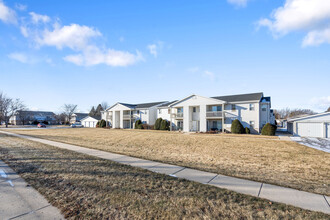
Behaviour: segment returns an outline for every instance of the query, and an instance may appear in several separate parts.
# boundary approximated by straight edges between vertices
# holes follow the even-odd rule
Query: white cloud
[[[245,7],[247,4],[248,0],[227,0],[227,2],[236,6],[243,7]]]
[[[20,62],[23,63],[28,63],[28,59],[27,55],[23,53],[19,53],[15,52],[16,53],[12,53],[8,55],[9,58]]]
[[[30,12],[29,14],[30,14],[32,21],[34,24],[38,24],[40,22],[44,23],[48,23],[50,21],[50,17],[46,15],[41,15],[34,12]]]
[[[101,64],[105,64],[109,66],[126,66],[131,65],[144,60],[142,54],[138,51],[134,54],[125,51],[121,51],[110,49],[103,51],[98,48],[94,46],[89,46],[79,54],[71,55],[64,57],[64,60],[71,62],[77,65],[84,66],[89,66]]]
[[[10,23],[15,24],[17,23],[17,19],[15,11],[8,7],[3,3],[4,2],[0,0],[0,20],[1,20],[5,23]]]
[[[15,6],[16,9],[20,11],[25,11],[27,8],[27,6],[19,3],[16,3]]]
[[[329,28],[322,30],[310,31],[305,37],[302,44],[304,47],[309,46],[317,46],[321,44],[326,43],[330,44],[330,26]]]
[[[157,57],[159,52],[163,49],[164,43],[165,42],[159,41],[157,43],[153,44],[147,45],[147,49],[149,50],[150,54],[154,55],[154,57]]]
[[[54,46],[58,49],[62,49],[62,48],[66,47],[70,48],[74,50],[80,50],[84,48],[88,45],[91,38],[101,36],[101,33],[97,30],[93,28],[86,26],[82,26],[77,24],[73,24],[66,26],[61,26],[57,23],[56,23],[53,30],[47,30],[49,29],[44,30],[40,37],[36,38],[37,43],[41,46],[45,45],[50,46]]]
[[[206,70],[203,72],[204,76],[208,77],[209,79],[213,81],[215,78],[215,74],[212,72]]]
[[[321,43],[328,43],[328,39],[326,31],[330,26],[330,1],[326,0],[286,0],[284,5],[274,10],[271,15],[269,19],[265,18],[258,20],[258,26],[264,26],[269,28],[275,37],[282,36],[294,31],[302,31],[307,32],[307,36],[303,43],[304,46],[313,45],[317,45]]]
[[[310,103],[316,108],[320,110],[325,110],[323,111],[327,110],[328,107],[330,107],[330,96],[326,96],[322,97],[315,97],[310,100]]]

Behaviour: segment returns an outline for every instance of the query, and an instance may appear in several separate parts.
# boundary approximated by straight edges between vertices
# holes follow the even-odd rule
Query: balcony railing
[[[183,112],[178,112],[180,113],[177,113],[175,117],[178,118],[183,118]]]
[[[207,111],[206,113],[206,117],[222,117],[222,111]]]
[[[123,117],[123,119],[133,119],[134,117],[134,115],[126,114],[124,114]]]

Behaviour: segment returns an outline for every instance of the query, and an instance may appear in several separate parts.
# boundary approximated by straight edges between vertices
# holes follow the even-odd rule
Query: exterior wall
[[[81,124],[85,127],[93,127],[95,128],[98,121],[99,120],[97,120],[93,118],[89,117],[83,120],[81,120]]]
[[[246,127],[250,128],[251,132],[255,133],[259,133],[260,131],[259,109],[260,108],[259,103],[260,102],[247,102],[245,103],[229,103],[225,105],[225,117],[226,115],[225,121],[224,128],[228,130],[231,130],[231,125],[232,121],[236,119],[240,120],[240,121],[244,127]],[[254,121],[254,129],[252,129],[250,125],[250,121]],[[250,104],[254,104],[254,109],[252,112],[250,109]],[[236,110],[232,110],[232,104],[236,104]]]
[[[149,117],[148,124],[150,125],[154,125],[157,118],[157,107],[153,107],[149,108]]]
[[[194,95],[172,106],[174,108],[178,108],[182,107],[183,109],[183,131],[188,133],[191,129],[193,121],[192,112],[192,107],[196,107],[199,108],[199,112],[194,116],[194,120],[197,120],[199,117],[199,127],[199,131],[204,132],[208,131],[207,130],[206,105],[220,105],[224,102],[210,98],[207,98],[196,95]]]
[[[156,119],[157,118],[162,118],[162,119],[170,121],[171,119],[171,117],[169,113],[169,108],[158,108],[157,113]]]

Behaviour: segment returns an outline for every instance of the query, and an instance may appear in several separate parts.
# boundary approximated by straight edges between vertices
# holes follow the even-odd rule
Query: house
[[[296,136],[314,137],[329,138],[330,138],[330,112],[326,112],[324,113],[316,114],[290,119],[287,120],[287,131],[292,134]]]
[[[45,111],[19,111],[9,119],[9,123],[10,123],[13,125],[26,125],[35,123],[44,122],[50,124],[56,124],[56,120],[55,115],[53,112]]]
[[[100,116],[88,116],[80,120],[82,126],[83,125],[85,127],[93,127],[95,128],[97,124],[98,121],[102,119],[101,118]]]
[[[70,120],[70,124],[79,123],[82,121],[80,120],[88,116],[90,114],[86,113],[75,113],[73,114],[72,115]]]
[[[185,132],[203,132],[216,130],[220,131],[231,130],[231,124],[233,120],[238,119],[244,127],[249,127],[252,133],[260,133],[263,126],[267,123],[275,124],[275,117],[271,109],[271,101],[270,97],[264,97],[263,93],[252,93],[248,94],[244,94],[225,96],[205,97],[197,95],[192,95],[172,103],[167,106],[167,112],[165,104],[158,107],[158,116],[171,121],[172,126],[171,127],[172,130],[182,130]]]
[[[104,111],[102,111],[102,119],[106,120],[111,128],[134,128],[134,124],[136,120],[141,120],[143,124],[154,125],[157,117],[157,107],[162,104],[168,101],[163,101],[161,102],[144,103],[138,104],[132,104],[122,103],[118,102]]]

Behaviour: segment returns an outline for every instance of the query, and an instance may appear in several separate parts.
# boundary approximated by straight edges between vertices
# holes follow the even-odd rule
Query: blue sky
[[[130,103],[136,103],[179,99],[192,94],[198,94],[204,96],[215,96],[256,92],[263,92],[267,96],[272,96],[272,108],[310,108],[318,112],[325,111],[330,104],[330,1],[322,0],[283,0],[279,1],[263,0],[225,0],[203,1],[199,0],[165,1],[84,1],[22,1],[0,0],[0,90],[12,97],[21,98],[30,109],[60,111],[64,103],[78,104],[79,110],[85,112],[95,105],[103,101],[113,104],[118,101]]]

